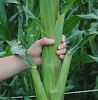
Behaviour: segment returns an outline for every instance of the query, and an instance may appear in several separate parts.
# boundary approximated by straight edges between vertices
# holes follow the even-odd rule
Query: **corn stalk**
[[[70,7],[75,1],[75,0],[67,2],[68,4],[68,6],[63,9],[63,12],[60,16],[59,11],[59,0],[41,0],[39,1],[40,9],[41,19],[42,29],[44,32],[42,33],[42,37],[54,38],[53,39],[55,40],[55,44],[51,46],[45,46],[43,47],[42,58],[43,59],[42,62],[42,80],[43,84],[46,94],[48,100],[63,100],[64,96],[64,91],[65,91],[64,89],[66,81],[65,75],[66,76],[68,75],[68,71],[71,59],[71,57],[72,55],[67,54],[65,59],[67,59],[63,61],[68,63],[66,64],[67,63],[61,64],[61,61],[56,54],[57,46],[61,43],[61,39],[63,30],[63,26],[65,14],[66,14]],[[62,70],[64,70],[65,67],[63,66],[66,66],[66,71],[65,73],[67,74],[62,73]],[[64,75],[65,81],[63,81],[64,79],[62,78],[63,76]],[[66,10],[64,9],[67,8]],[[62,69],[61,68],[62,65]],[[66,4],[65,5],[66,7]],[[67,65],[64,65],[65,64]]]

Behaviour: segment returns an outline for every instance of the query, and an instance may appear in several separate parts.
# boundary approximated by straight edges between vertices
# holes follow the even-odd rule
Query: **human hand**
[[[55,41],[52,39],[47,38],[43,38],[39,40],[34,43],[27,51],[27,53],[29,53],[32,57],[37,66],[40,66],[42,63],[42,55],[41,57],[42,50],[42,46],[47,45],[52,45]],[[64,58],[66,51],[66,43],[65,42],[66,38],[63,34],[62,36],[62,42],[58,47],[58,49],[56,53],[58,55],[60,59],[64,59]]]

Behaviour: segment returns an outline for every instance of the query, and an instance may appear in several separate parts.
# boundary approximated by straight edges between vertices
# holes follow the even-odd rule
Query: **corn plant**
[[[35,87],[35,89],[37,100],[63,100],[64,98],[64,94],[66,90],[65,88],[69,71],[70,63],[71,63],[71,68],[72,68],[78,64],[81,59],[86,57],[85,63],[95,62],[94,61],[98,62],[96,57],[86,54],[79,56],[79,60],[76,59],[71,61],[72,57],[73,56],[74,59],[76,55],[78,54],[74,52],[81,48],[81,52],[85,51],[84,50],[83,46],[89,41],[89,42],[92,48],[93,48],[91,43],[90,40],[92,40],[92,42],[95,37],[97,37],[97,31],[91,30],[90,32],[88,29],[89,33],[88,35],[87,32],[85,36],[85,31],[81,32],[81,33],[78,37],[78,34],[74,34],[80,32],[79,30],[75,29],[78,25],[80,29],[84,30],[86,26],[84,23],[82,27],[81,27],[77,24],[84,22],[80,20],[88,19],[93,20],[98,20],[98,16],[91,12],[91,6],[92,2],[93,1],[89,2],[89,14],[84,15],[84,11],[82,7],[82,3],[85,3],[81,0],[81,2],[78,0],[53,0],[55,1],[49,0],[19,0],[0,0],[0,11],[4,11],[0,13],[1,14],[0,19],[1,23],[0,24],[0,32],[3,36],[2,37],[8,41],[6,41],[11,47],[11,51],[5,54],[11,55],[11,52],[13,53],[14,54],[18,54],[24,61],[28,66],[30,70],[30,72],[25,72],[18,75],[19,78],[21,78],[20,82],[25,93],[23,95],[29,96],[28,95],[32,92],[33,94],[34,89]],[[37,67],[31,57],[26,52],[25,54],[26,49],[21,45],[23,45],[27,48],[31,46],[34,42],[40,38],[44,38],[43,37],[53,38],[56,42],[51,46],[45,46],[43,47],[42,56],[42,65],[41,72],[38,71]],[[66,42],[70,43],[72,39],[73,41],[71,48],[69,43],[68,47],[68,50],[63,61],[60,60],[56,54],[57,47],[61,42],[62,33],[69,35],[69,37]],[[70,16],[76,11],[70,11],[70,9],[75,2],[77,3],[73,6],[73,7],[77,5],[78,3],[82,15],[76,15]],[[10,12],[11,7],[6,11],[5,4],[7,8],[9,6],[14,8],[14,15],[11,17],[6,15],[7,11],[13,14],[13,12]],[[17,78],[18,80],[17,75],[16,78],[8,85],[12,87],[12,84],[16,84],[16,80]],[[9,41],[13,39],[14,39],[15,35],[17,37],[17,42],[13,41]],[[75,36],[79,38],[78,42],[75,43]],[[14,24],[15,26],[9,28],[10,24]],[[16,31],[14,32],[19,34],[18,35],[14,34],[14,35],[12,34],[15,29]],[[9,45],[6,50],[7,51],[5,52],[10,51]],[[5,90],[3,94],[1,96],[5,95],[5,94],[7,90]],[[70,36],[70,34],[72,30],[73,34]],[[28,78],[30,82],[30,86],[29,87]],[[7,19],[8,17],[9,21],[7,23]],[[19,84],[15,86],[17,87],[16,88],[20,85]],[[27,74],[29,77],[25,77]],[[74,53],[77,54],[72,56]],[[85,37],[82,36],[83,33]],[[15,94],[13,91],[13,95]],[[13,21],[16,20],[16,22]],[[97,23],[96,26],[98,25]],[[17,46],[17,51],[16,49]]]

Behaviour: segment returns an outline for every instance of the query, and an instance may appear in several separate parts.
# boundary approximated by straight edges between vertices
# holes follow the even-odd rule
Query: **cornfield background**
[[[98,59],[98,7],[98,0],[76,0],[67,13],[65,17],[64,23],[63,34],[67,37],[66,41],[67,45],[67,51],[72,48],[82,40],[85,39],[84,43],[81,46],[73,55],[72,59],[68,76],[67,83],[65,88],[66,92],[77,91],[93,90],[98,88]],[[35,41],[41,38],[41,33],[39,24],[41,17],[40,15],[39,0],[0,0],[0,57],[3,57],[12,55],[11,50],[10,52],[10,47],[13,43],[14,46],[15,41],[17,41],[19,45],[20,44],[24,45],[26,49],[30,47]],[[0,96],[1,100],[6,98],[4,97],[9,97],[10,100],[14,100],[15,99],[10,97],[14,97],[23,96],[23,100],[30,100],[29,96],[35,95],[35,91],[34,87],[33,82],[31,79],[31,76],[29,71],[25,71],[7,80],[0,83]],[[90,92],[92,93],[72,94],[65,95],[66,100],[98,100],[98,92]],[[73,0],[60,0],[60,9],[59,7],[60,13],[63,5],[63,4],[69,1],[71,2]],[[38,69],[39,73],[41,71],[41,67],[39,67]],[[95,35],[91,38],[89,38],[90,35]],[[33,98],[34,100],[37,98]]]

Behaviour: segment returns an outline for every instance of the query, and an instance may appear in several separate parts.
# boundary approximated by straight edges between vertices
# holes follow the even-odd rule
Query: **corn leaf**
[[[36,0],[27,0],[26,6],[32,13],[34,5],[35,1]]]
[[[16,43],[11,46],[11,50],[12,54],[18,54],[24,61],[28,66],[30,68],[35,67],[36,66],[32,58],[29,54],[26,53],[26,50],[24,46],[22,45],[15,44],[18,42],[14,42]],[[10,41],[9,43],[11,44]]]
[[[2,0],[3,2],[10,3],[21,4],[16,0]]]
[[[87,41],[98,34],[95,33],[93,34],[91,34],[85,37],[76,45],[70,50],[68,51],[73,54],[75,52],[82,46],[86,43],[89,42]]]
[[[28,90],[26,77],[23,77],[26,75],[24,73],[20,73],[18,76],[19,78],[23,89],[27,96],[28,93]]]
[[[18,13],[17,13],[12,16],[11,17],[8,22],[11,22],[12,21],[17,17]]]
[[[7,90],[6,90],[1,94],[0,95],[0,99],[6,99],[4,97],[6,94]]]
[[[11,48],[11,52],[14,54],[19,54],[21,56],[25,56],[25,52],[26,50],[22,45],[14,44]]]
[[[32,19],[39,28],[41,29],[40,21],[36,18],[34,14],[27,9],[26,7],[22,6],[24,10],[27,17]]]
[[[7,19],[5,7],[3,2],[1,0],[0,2],[0,15],[1,19],[0,19],[5,25],[7,23]]]
[[[23,17],[20,9],[19,8],[18,6],[18,13],[19,11],[18,18],[18,43],[23,43],[23,39],[24,37],[23,34],[24,36],[23,31]]]
[[[93,13],[89,14],[83,15],[76,15],[76,16],[87,19],[97,19],[98,21],[98,16]]]
[[[80,17],[76,16],[72,16],[70,17],[64,22],[64,26],[63,30],[65,34],[70,33],[75,27],[79,22],[81,19]]]
[[[0,35],[1,33],[6,40],[11,40],[11,35],[7,26],[3,24],[0,24]]]
[[[98,57],[96,56],[92,56],[88,54],[82,54],[76,58],[72,60],[71,65],[71,66],[75,66],[81,62],[84,63],[90,63],[95,61],[98,62]]]
[[[18,6],[24,10],[27,17],[32,19],[37,25],[40,29],[41,28],[40,23],[40,21],[36,18],[32,12],[31,12],[24,6],[19,2],[16,0],[3,0],[3,2],[10,3],[14,3],[18,5],[16,6]]]
[[[62,4],[62,14],[66,15],[66,14],[69,10],[73,4],[76,0],[70,0]]]

